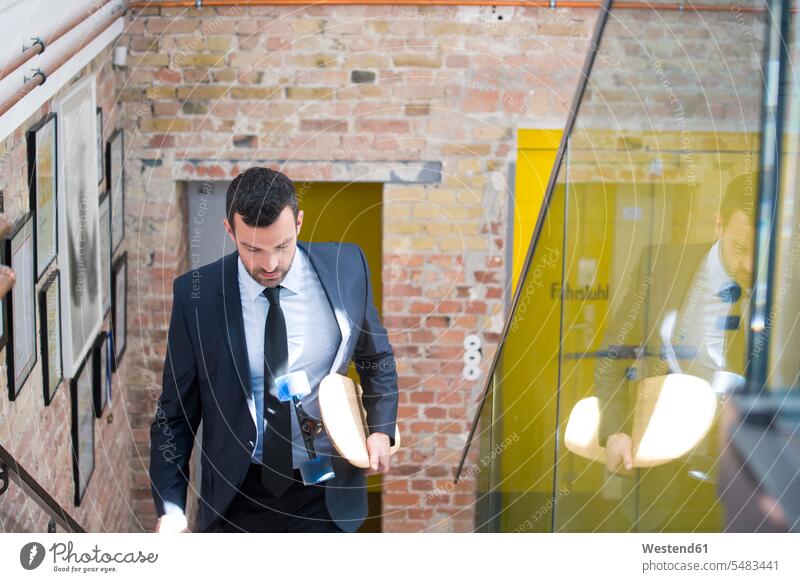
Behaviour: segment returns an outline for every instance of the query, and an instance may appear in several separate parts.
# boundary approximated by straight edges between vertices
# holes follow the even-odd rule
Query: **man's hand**
[[[390,465],[390,438],[386,433],[376,432],[368,436],[366,443],[370,460],[370,468],[364,470],[364,475],[366,476],[388,472]]]
[[[613,473],[626,474],[632,474],[633,470],[632,457],[632,441],[630,436],[624,433],[616,433],[609,436],[606,441],[605,454],[606,465],[609,471]]]
[[[158,520],[155,533],[192,533],[188,526],[185,515],[177,513],[162,515]]]

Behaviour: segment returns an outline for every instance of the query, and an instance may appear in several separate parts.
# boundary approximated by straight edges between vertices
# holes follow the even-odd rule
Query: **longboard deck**
[[[362,391],[361,386],[348,377],[337,374],[330,374],[321,381],[319,389],[319,402],[322,419],[325,429],[338,453],[353,465],[360,468],[369,468],[369,457],[366,444],[368,433],[365,410],[362,403]],[[390,450],[391,455],[399,449],[401,441],[399,426],[395,426],[395,444]]]

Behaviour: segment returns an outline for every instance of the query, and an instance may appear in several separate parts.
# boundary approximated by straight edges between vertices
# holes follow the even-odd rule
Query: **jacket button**
[[[248,444],[250,448],[254,447],[254,442],[252,441],[248,441]]]

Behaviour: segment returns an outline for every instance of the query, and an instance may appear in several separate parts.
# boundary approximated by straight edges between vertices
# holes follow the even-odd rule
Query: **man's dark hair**
[[[289,206],[297,220],[299,209],[298,200],[293,182],[285,175],[272,169],[260,167],[254,167],[246,170],[238,175],[229,186],[226,197],[226,214],[232,228],[234,213],[240,214],[245,224],[252,227],[259,227],[268,226],[276,221],[278,217],[285,208]]]
[[[732,214],[737,210],[741,211],[749,218],[753,218],[755,199],[755,193],[758,183],[758,175],[754,172],[737,175],[728,185],[721,203],[720,210],[720,215],[723,225],[727,225]]]

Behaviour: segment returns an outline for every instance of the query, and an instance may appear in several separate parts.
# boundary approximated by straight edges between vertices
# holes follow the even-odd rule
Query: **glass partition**
[[[486,531],[720,531],[725,525],[718,497],[719,411],[730,394],[744,383],[747,370],[747,326],[752,278],[755,193],[758,185],[762,64],[766,17],[754,1],[729,10],[703,14],[647,9],[610,11],[575,117],[557,163],[555,184],[538,226],[490,382],[490,395],[482,410],[479,437],[477,530]],[[795,317],[800,305],[788,307]]]
[[[772,391],[797,390],[800,383],[800,360],[796,357],[800,352],[800,15],[800,2],[794,0],[788,36],[788,57],[785,86],[785,113],[783,121],[783,154],[781,167],[778,221],[774,233],[776,239],[772,303],[773,307],[772,322],[774,331],[769,353],[770,369],[767,384]]]

